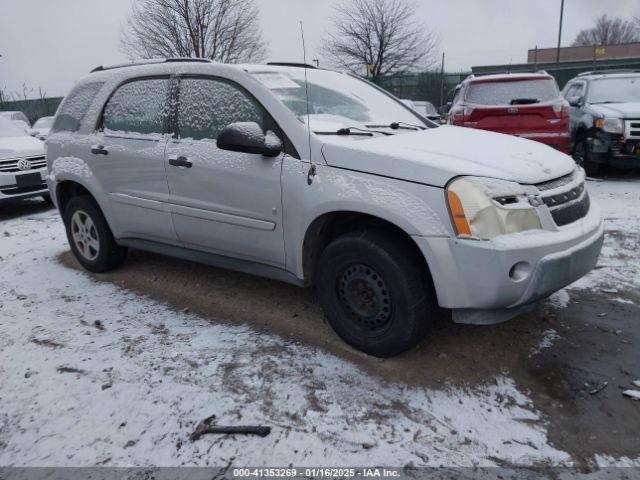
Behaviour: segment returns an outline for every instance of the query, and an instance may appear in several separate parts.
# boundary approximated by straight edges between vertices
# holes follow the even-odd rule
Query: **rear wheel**
[[[573,158],[578,165],[584,168],[587,175],[592,177],[598,174],[601,170],[602,165],[600,163],[594,162],[589,158],[589,145],[586,137],[581,136],[577,138],[573,153]]]
[[[79,196],[71,199],[64,209],[63,216],[68,239],[71,249],[78,261],[82,264],[84,268],[92,272],[99,273],[106,272],[122,264],[126,257],[126,248],[118,246],[106,221],[98,206],[93,199],[87,196]]]
[[[417,261],[402,242],[371,232],[354,232],[338,238],[326,248],[319,259],[316,283],[320,299],[328,321],[341,338],[352,346],[366,353],[380,357],[394,356],[412,347],[424,338],[430,325],[436,318],[438,309],[434,292],[422,263]]]

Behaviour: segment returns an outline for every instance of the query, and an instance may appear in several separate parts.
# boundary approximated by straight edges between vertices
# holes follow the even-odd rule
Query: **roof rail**
[[[291,67],[304,68],[317,69],[317,67],[316,66],[303,63],[289,62],[268,62],[267,65],[272,66],[280,66]]]
[[[579,77],[594,75],[610,74],[621,73],[640,73],[640,70],[636,69],[604,69],[602,70],[598,70],[583,72],[577,75]]]
[[[90,73],[134,66],[150,65],[157,64],[166,63],[189,62],[208,63],[212,63],[212,60],[203,58],[174,57],[176,58],[140,60],[142,61],[117,64],[104,66],[105,65],[101,65],[93,69]]]

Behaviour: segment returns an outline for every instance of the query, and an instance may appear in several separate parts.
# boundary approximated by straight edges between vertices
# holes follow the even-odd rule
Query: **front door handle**
[[[108,155],[108,151],[104,146],[100,145],[93,145],[91,148],[91,153],[97,155]]]
[[[178,156],[180,157],[173,157],[169,158],[169,164],[173,166],[180,167],[190,168],[194,165],[192,163],[187,157],[183,156]]]

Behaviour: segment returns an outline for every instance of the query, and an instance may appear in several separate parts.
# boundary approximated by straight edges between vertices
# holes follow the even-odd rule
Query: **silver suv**
[[[65,223],[71,248],[81,264],[91,272],[103,272],[118,266],[132,247],[259,275],[301,286],[315,286],[329,323],[348,344],[375,356],[395,356],[418,342],[436,318],[449,310],[456,322],[487,324],[506,320],[587,273],[595,265],[604,239],[601,211],[589,201],[584,172],[569,157],[539,143],[483,131],[434,124],[385,91],[357,77],[307,66],[283,64],[233,66],[201,61],[171,59],[130,66],[99,67],[76,85],[59,109],[47,144],[48,186]]]

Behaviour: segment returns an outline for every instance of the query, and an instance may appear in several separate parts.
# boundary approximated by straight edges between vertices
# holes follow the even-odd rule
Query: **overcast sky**
[[[127,61],[119,46],[120,32],[130,12],[132,0],[0,0],[0,87],[9,92],[21,91],[23,83],[34,89],[32,97],[37,96],[37,88],[41,86],[48,96],[64,95],[75,81],[97,65]],[[448,71],[468,70],[472,65],[525,63],[527,49],[535,47],[552,47],[556,45],[560,0],[416,0],[416,15],[429,28],[439,32],[442,50],[446,51]],[[269,60],[302,61],[298,21],[304,21],[309,59],[323,59],[319,47],[330,24],[333,0],[256,0],[261,10],[261,24],[269,50]],[[591,24],[594,17],[603,13],[628,17],[640,14],[640,0],[566,0],[563,44],[570,44],[578,31]]]

